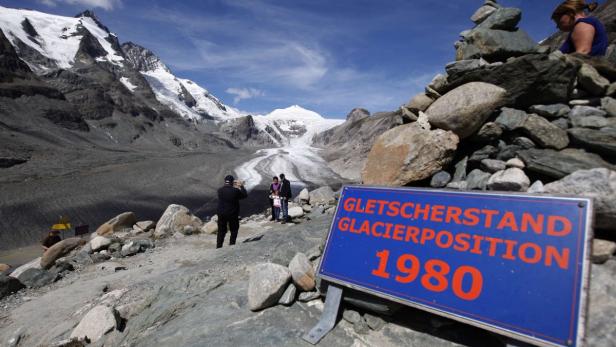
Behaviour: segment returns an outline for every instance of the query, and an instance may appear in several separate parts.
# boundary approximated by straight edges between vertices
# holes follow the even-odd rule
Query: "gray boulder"
[[[309,200],[312,205],[322,204],[326,204],[335,203],[336,200],[335,193],[330,186],[324,186],[314,190],[309,193]]]
[[[525,169],[525,165],[523,161],[518,158],[512,158],[506,162],[506,166],[507,168],[514,167],[521,169]]]
[[[521,19],[522,13],[520,9],[516,8],[499,8],[482,22],[478,26],[478,28],[499,30],[512,31],[516,30],[517,26]]]
[[[547,105],[559,103],[567,103],[569,99],[577,73],[577,65],[561,59],[553,60],[546,54],[530,54],[508,61],[501,65],[495,66],[491,65],[485,66],[480,69],[459,74],[449,76],[446,89],[450,90],[469,82],[478,81],[494,84],[507,90],[507,106],[526,109],[533,105]]]
[[[0,274],[0,300],[7,296],[20,290],[26,287],[16,278]]]
[[[480,68],[481,67],[488,64],[486,61],[480,58],[480,59],[461,60],[449,63],[445,67],[447,74],[451,74],[462,73]]]
[[[95,252],[105,249],[113,242],[111,240],[105,237],[101,236],[97,236],[95,237],[90,242],[90,246],[92,251]]]
[[[530,193],[536,193],[534,194],[543,193],[544,191],[544,187],[543,183],[539,180],[537,180],[528,188],[527,192]]]
[[[524,171],[517,168],[510,168],[503,171],[500,171],[492,175],[488,181],[487,184],[488,189],[492,190],[511,191],[521,191],[526,192],[530,184],[530,179],[525,175]]]
[[[460,138],[465,138],[471,135],[479,129],[494,110],[503,105],[506,100],[506,90],[497,86],[486,83],[478,82],[473,82],[461,86],[445,94],[431,105],[426,112],[430,123],[435,127],[446,130],[450,130],[457,134]]]
[[[42,269],[30,268],[18,276],[19,281],[29,288],[39,288],[50,284],[56,281],[58,278],[57,274]]]
[[[297,198],[299,202],[308,203],[310,202],[310,196],[309,192],[307,188],[303,188],[298,195]]]
[[[607,96],[616,96],[616,82],[610,85],[607,90],[606,93]]]
[[[503,130],[499,124],[491,122],[487,122],[481,127],[477,133],[473,136],[471,140],[475,142],[482,143],[488,143],[498,139],[502,136]]]
[[[22,273],[31,268],[41,269],[41,257],[39,257],[17,268],[10,273],[9,276],[16,278],[18,278]]]
[[[545,193],[567,194],[593,198],[594,202],[595,218],[595,227],[597,228],[616,231],[616,171],[611,170],[604,168],[597,168],[597,169],[577,171],[569,175],[558,181],[545,185]]]
[[[466,188],[464,189],[473,190],[477,189],[480,190],[486,190],[487,186],[489,180],[492,175],[489,173],[476,169],[471,171],[468,175],[466,179]]]
[[[184,206],[172,204],[168,206],[164,213],[156,224],[154,235],[157,238],[161,238],[169,236],[177,232],[182,232],[185,226],[190,226],[194,228],[194,230],[199,230],[202,226],[202,221],[197,217],[191,214],[189,210]]]
[[[275,305],[279,300],[287,287],[287,285],[291,279],[291,273],[287,267],[271,263],[262,263],[254,266],[250,271],[248,290],[248,303],[250,310],[255,311]]]
[[[285,305],[285,306],[292,305],[297,295],[297,290],[296,286],[292,283],[290,283],[278,302],[278,304]]]
[[[529,108],[529,112],[537,114],[540,116],[550,119],[554,119],[567,116],[571,110],[569,106],[565,104],[554,104],[550,105],[534,105]]]
[[[424,93],[420,93],[416,95],[404,106],[412,112],[417,113],[420,111],[425,111],[434,101],[435,100]]]
[[[469,162],[476,163],[480,162],[482,160],[496,157],[499,152],[499,149],[491,145],[487,145],[482,148],[472,153],[472,154],[468,160]]]
[[[599,154],[606,156],[606,158],[616,158],[616,129],[612,128],[606,128],[599,130],[584,128],[573,128],[566,130],[570,136],[573,143],[588,149]]]
[[[574,106],[570,113],[568,114],[569,118],[581,118],[595,116],[603,117],[607,115],[608,114],[604,111],[598,108],[590,106],[581,106],[577,105],[579,106]]]
[[[289,269],[291,273],[294,284],[300,289],[304,291],[312,291],[315,287],[315,275],[312,264],[304,253],[297,253],[294,257],[289,264]]]
[[[545,149],[530,149],[517,152],[519,156],[524,162],[527,170],[534,173],[547,176],[556,179],[560,179],[578,170],[586,170],[596,168],[612,168],[613,166],[605,161],[599,156],[580,149],[566,149],[561,151],[557,151]]]
[[[496,8],[492,6],[488,5],[483,5],[472,15],[470,19],[476,24],[479,24],[489,17],[492,14],[496,11]]]
[[[370,152],[362,173],[362,179],[365,184],[399,186],[428,178],[450,163],[455,153],[459,140],[454,133],[438,129],[430,130],[428,125],[419,122],[403,125],[387,131],[377,139]]]
[[[536,44],[528,34],[522,30],[509,31],[488,29],[481,26],[472,30],[460,41],[456,43],[456,60],[476,59],[481,57],[490,62],[499,61],[504,61],[511,57],[516,57],[535,52]]]
[[[571,117],[571,123],[573,127],[578,128],[590,128],[599,129],[607,126],[611,123],[604,117],[598,116],[588,116],[586,117]]]
[[[578,73],[578,82],[584,89],[590,93],[595,96],[603,96],[610,84],[608,79],[600,75],[598,71],[592,66],[588,64],[583,64]]]
[[[534,114],[527,114],[523,111],[509,108],[503,108],[500,115],[494,121],[508,131],[521,130],[526,134],[536,143],[545,148],[564,149],[569,143],[569,139],[566,132],[548,121],[544,118]]]
[[[292,206],[294,207],[289,207],[288,212],[288,216],[291,218],[298,218],[303,216],[304,215],[304,211],[302,207],[298,206]]]
[[[610,97],[606,97],[601,99],[601,106],[604,111],[611,117],[616,117],[616,99]]]
[[[83,339],[87,339],[92,343],[93,343],[101,339],[104,335],[118,327],[118,323],[119,321],[117,312],[112,308],[102,305],[100,305],[95,307],[86,314],[72,332],[70,336],[72,338]]]
[[[604,240],[598,239],[593,240],[591,260],[594,264],[602,264],[606,262],[613,256],[616,251],[616,243],[611,241]]]
[[[124,229],[131,229],[136,222],[137,222],[137,218],[133,212],[126,212],[118,215],[99,226],[96,231],[96,235],[105,236],[113,234],[115,232],[121,231]]]
[[[433,90],[442,95],[443,94],[443,90],[446,88],[447,84],[447,75],[438,74],[434,76],[434,77],[427,87]]]
[[[505,162],[500,160],[490,159],[485,159],[481,161],[481,169],[489,173],[494,173],[496,172],[505,170],[507,167]]]
[[[569,121],[565,118],[559,118],[550,122],[552,123],[552,124],[561,129],[566,130],[570,127]]]
[[[436,188],[442,188],[446,186],[451,180],[451,176],[448,172],[444,171],[438,171],[432,178],[430,184],[431,187]]]
[[[86,241],[82,239],[75,237],[77,238],[68,238],[61,241],[55,244],[47,250],[45,252],[41,258],[40,262],[42,269],[48,269],[54,265],[55,261],[59,258],[67,254],[71,251],[86,244]]]

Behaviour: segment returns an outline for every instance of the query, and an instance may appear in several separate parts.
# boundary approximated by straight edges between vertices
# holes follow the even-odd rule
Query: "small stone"
[[[211,220],[209,222],[205,223],[201,229],[201,232],[207,234],[217,234],[218,230],[218,226],[217,221]]]
[[[126,270],[128,269],[125,265],[115,262],[105,262],[97,265],[96,268],[98,271],[102,271],[114,273],[119,271]]]
[[[506,164],[504,161],[492,159],[485,159],[481,161],[481,169],[487,172],[492,173],[498,172],[506,169]]]
[[[587,106],[591,104],[591,101],[587,99],[573,99],[575,100],[570,100],[569,103],[570,106]]]
[[[487,185],[488,189],[492,190],[511,191],[527,191],[530,184],[530,180],[523,171],[517,168],[510,168],[503,171],[500,171],[491,176],[489,180]]]
[[[355,332],[362,335],[368,334],[370,329],[367,323],[363,317],[360,317],[360,320],[353,325],[354,329]]]
[[[121,252],[122,256],[126,257],[129,256],[139,253],[141,249],[140,245],[132,241],[130,241],[122,247]]]
[[[436,188],[442,188],[446,186],[451,180],[451,176],[448,172],[444,171],[438,171],[432,178],[430,184],[431,187]]]
[[[288,216],[291,218],[298,218],[303,216],[304,214],[304,212],[302,208],[298,206],[293,206],[295,207],[290,207],[288,210]]]
[[[492,175],[490,173],[484,172],[478,169],[475,169],[468,175],[466,183],[466,187],[460,189],[465,189],[472,190],[476,189],[481,190],[485,190],[489,179]]]
[[[610,97],[606,97],[601,99],[601,106],[604,111],[611,117],[616,117],[616,99]]]
[[[292,305],[295,300],[297,294],[297,290],[296,286],[292,283],[290,283],[278,302],[280,304],[287,306]]]
[[[86,339],[93,343],[99,340],[107,333],[115,329],[118,325],[117,314],[114,309],[101,305],[95,307],[86,314],[70,335],[71,338]]]
[[[498,139],[502,136],[503,130],[500,125],[492,122],[488,122],[483,125],[477,133],[472,138],[473,142],[485,143],[493,141]]]
[[[578,128],[590,128],[599,129],[607,126],[610,124],[606,118],[598,116],[588,116],[586,117],[571,117],[571,122],[573,127]]]
[[[299,288],[304,291],[309,291],[315,289],[315,274],[312,265],[306,255],[302,253],[297,253],[294,257],[289,264],[289,269],[291,273],[293,279],[293,283]]]
[[[578,73],[578,83],[587,91],[596,96],[602,96],[610,85],[609,80],[599,74],[599,72],[592,66],[588,64],[583,64]]]
[[[90,246],[92,251],[95,252],[105,249],[112,243],[111,240],[105,237],[101,236],[96,236],[95,238],[90,241]]]
[[[529,112],[538,114],[540,116],[550,119],[554,119],[567,116],[571,110],[570,106],[563,104],[555,104],[551,105],[534,105],[529,108]]]
[[[437,74],[432,80],[428,86],[430,89],[434,90],[439,93],[442,94],[444,90],[447,85],[447,76],[441,74]]]
[[[561,129],[566,130],[569,128],[569,121],[565,118],[558,118],[558,119],[551,121],[551,123]]]
[[[591,261],[595,264],[602,264],[611,258],[616,251],[616,243],[611,241],[604,240],[598,239],[594,239],[593,241]]]
[[[492,6],[488,5],[483,5],[472,15],[470,19],[476,24],[479,24],[489,17],[492,14],[496,11],[496,8]]]
[[[298,195],[297,199],[298,197],[299,202],[309,203],[310,201],[310,197],[309,192],[307,188],[303,188]]]
[[[300,294],[298,300],[302,302],[307,302],[315,300],[320,298],[320,293],[316,291],[313,291],[309,292],[304,292]]]
[[[518,137],[513,140],[513,144],[525,149],[535,148],[536,146],[534,142],[530,139],[525,137]]]
[[[305,213],[309,213],[313,210],[312,209],[311,205],[305,204],[306,205],[302,205],[302,208]]]
[[[513,159],[509,159],[506,163],[506,167],[509,168],[516,168],[523,169],[525,168],[525,164],[524,163],[521,159],[517,158],[511,158]]]
[[[465,181],[459,181],[457,182],[451,182],[447,184],[446,188],[461,190],[466,190],[468,185],[469,184]]]
[[[137,221],[135,214],[132,212],[125,212],[120,214],[99,226],[96,231],[96,234],[102,236],[106,236],[125,229],[131,229]]]
[[[358,321],[362,319],[361,315],[356,311],[348,309],[345,309],[343,312],[343,319],[347,321],[352,324],[354,324],[358,322]]]
[[[610,85],[607,90],[606,95],[611,96],[616,96],[616,82]]]
[[[0,274],[7,275],[11,268],[9,265],[0,263]]]
[[[430,97],[425,93],[421,93],[416,95],[406,104],[404,106],[413,113],[417,113],[420,111],[425,111],[433,102],[434,104],[434,99]]]
[[[452,182],[457,182],[465,180],[467,173],[468,157],[465,157],[457,163],[455,165],[455,170]]]
[[[133,227],[134,229],[136,225],[136,227],[145,232],[150,231],[150,230],[155,228],[156,224],[155,222],[151,221],[139,221],[141,222],[137,222]]]
[[[571,111],[568,116],[570,119],[577,118],[583,118],[593,116],[597,116],[602,117],[606,116],[606,112],[598,108],[590,106],[575,106]]]
[[[25,287],[18,279],[10,276],[0,275],[0,300],[5,297],[22,289]]]
[[[544,186],[542,182],[543,181],[537,180],[531,185],[527,191],[528,193],[539,194],[544,192]]]
[[[386,322],[381,318],[368,313],[364,314],[364,316],[365,321],[371,329],[375,331],[379,331],[385,326]]]

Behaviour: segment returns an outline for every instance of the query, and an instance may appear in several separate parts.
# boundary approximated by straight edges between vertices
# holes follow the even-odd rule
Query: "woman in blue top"
[[[586,4],[584,0],[567,0],[557,7],[552,14],[552,18],[556,23],[559,29],[569,33],[568,37],[560,49],[564,53],[580,53],[592,56],[601,56],[605,55],[608,45],[608,36],[602,23],[596,17],[588,17],[587,13],[596,9],[598,5],[596,2]]]

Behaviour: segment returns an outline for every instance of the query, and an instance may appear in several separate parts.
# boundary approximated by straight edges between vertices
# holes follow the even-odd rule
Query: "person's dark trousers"
[[[285,199],[281,199],[281,204],[282,220],[284,221],[288,221],[288,201],[285,197]]]
[[[218,222],[217,244],[216,248],[222,248],[227,231],[227,223],[230,231],[230,245],[235,245],[238,233],[239,227],[239,220],[238,216],[218,216]]]

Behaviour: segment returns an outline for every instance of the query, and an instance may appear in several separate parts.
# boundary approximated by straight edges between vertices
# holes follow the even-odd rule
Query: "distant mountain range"
[[[168,125],[159,130],[157,125],[165,122],[184,123],[181,133],[165,134],[171,144],[182,149],[200,148],[199,141],[185,139],[195,136],[192,132],[204,133],[211,137],[214,143],[234,147],[254,146],[261,147],[288,145],[293,138],[338,125],[340,121],[329,121],[314,112],[295,106],[263,116],[253,116],[227,105],[196,82],[175,76],[165,63],[151,51],[133,42],[122,43],[91,11],[85,11],[72,18],[29,10],[0,7],[0,29],[17,56],[27,67],[29,79],[54,90],[68,105],[56,105],[54,113],[66,114],[54,117],[53,122],[60,126],[70,124],[71,130],[92,131],[103,128],[108,140],[125,145],[138,145],[152,132],[169,132]],[[43,117],[50,112],[47,104],[42,111]],[[22,94],[13,91],[12,96],[17,97]],[[16,73],[9,67],[7,74]]]

